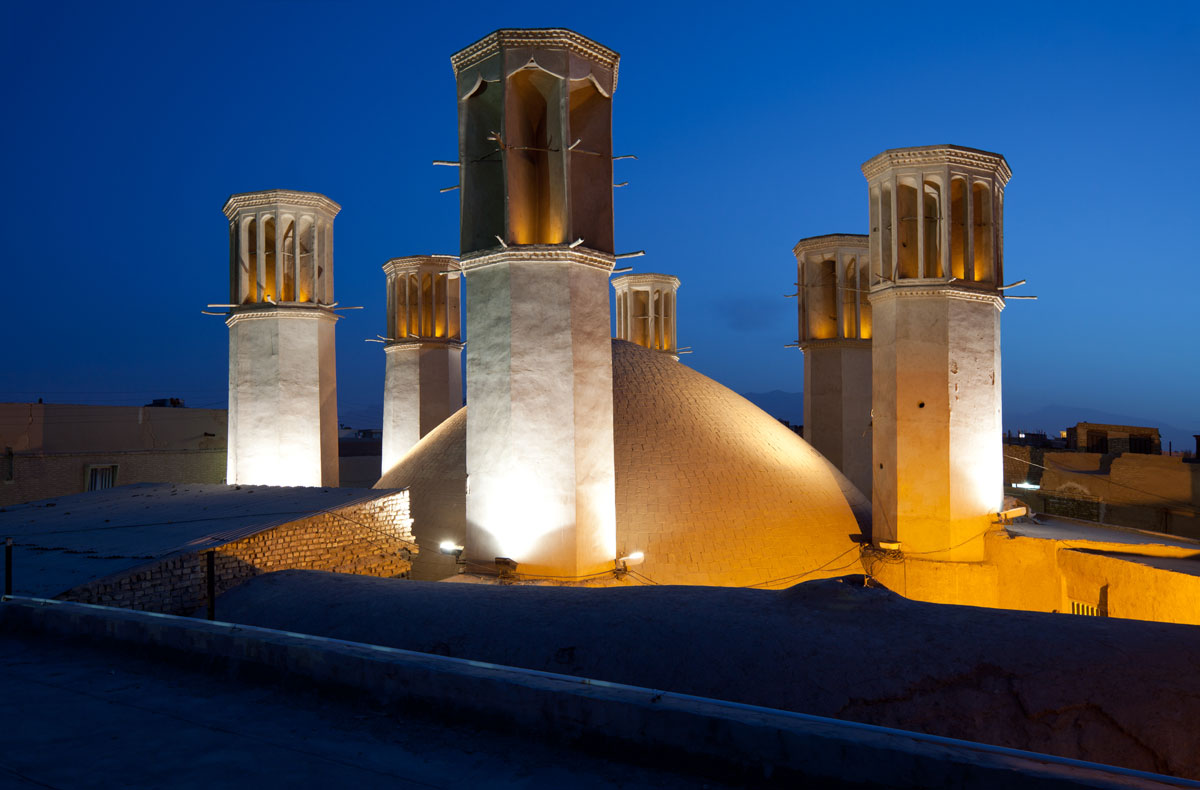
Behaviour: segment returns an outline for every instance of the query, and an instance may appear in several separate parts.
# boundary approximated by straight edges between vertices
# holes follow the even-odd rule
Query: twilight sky
[[[617,236],[618,251],[647,249],[634,268],[680,276],[679,341],[696,349],[684,362],[740,392],[802,389],[802,357],[784,346],[796,339],[794,242],[803,237],[834,232],[867,233],[867,190],[859,165],[886,148],[951,143],[1002,153],[1014,171],[1005,199],[1005,279],[1026,278],[1037,301],[1010,302],[1002,317],[1006,427],[1061,429],[1011,421],[1054,404],[1106,411],[1200,433],[1200,382],[1197,191],[1200,169],[1200,3],[926,3],[554,3],[154,2],[5,2],[0,12],[0,66],[4,71],[2,279],[9,340],[0,359],[0,400],[142,404],[155,397],[182,396],[190,406],[225,406],[227,331],[220,319],[199,314],[206,303],[228,300],[228,225],[220,210],[229,193],[280,187],[325,193],[344,207],[335,224],[336,299],[366,309],[344,313],[338,327],[339,411],[355,427],[379,425],[384,365],[381,346],[363,341],[384,329],[383,262],[401,254],[457,253],[458,193],[439,194],[458,174],[429,161],[457,158],[455,92],[449,55],[498,27],[570,27],[622,54],[614,111],[614,149],[640,158],[615,163]]]

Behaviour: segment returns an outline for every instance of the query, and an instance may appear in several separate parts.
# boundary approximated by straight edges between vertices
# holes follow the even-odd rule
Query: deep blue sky
[[[230,193],[280,187],[323,192],[344,206],[336,222],[336,296],[343,305],[365,305],[338,323],[339,397],[343,420],[378,424],[384,366],[381,346],[362,341],[383,330],[383,261],[398,255],[457,251],[458,193],[438,194],[457,174],[429,160],[456,157],[455,93],[449,55],[497,27],[570,27],[622,53],[620,84],[614,100],[614,147],[641,160],[618,162],[616,204],[617,249],[649,251],[635,267],[680,276],[679,338],[696,351],[683,361],[740,392],[802,389],[802,356],[783,347],[796,338],[793,243],[805,235],[867,231],[864,161],[886,148],[950,142],[1003,153],[1015,172],[1006,195],[1006,275],[1041,300],[1010,303],[1003,316],[1005,414],[1031,413],[1051,403],[1103,410],[1200,431],[1200,353],[1196,346],[1200,160],[1200,3],[698,3],[355,3],[311,2],[46,3],[9,0],[0,12],[0,65],[4,72],[2,267],[8,334],[0,376],[0,400],[142,403],[152,397],[181,396],[191,405],[225,405],[227,332],[220,319],[199,314],[205,303],[227,300],[227,224],[219,208]]]

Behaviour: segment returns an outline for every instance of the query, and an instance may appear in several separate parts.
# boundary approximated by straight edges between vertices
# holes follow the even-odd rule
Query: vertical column
[[[239,269],[238,294],[232,302],[238,304],[245,302],[247,297],[250,293],[252,285],[249,280],[250,273],[249,256],[248,221],[240,218],[236,222],[238,240],[240,271]]]
[[[273,224],[275,232],[274,243],[275,278],[275,299],[277,303],[283,301],[284,295],[284,271],[283,238],[285,230],[282,226],[282,215],[277,210],[274,214]]]
[[[964,230],[964,279],[972,283],[975,279],[974,229],[975,221],[973,207],[974,200],[973,191],[973,177],[968,173],[964,179],[964,203],[965,207]]]
[[[834,250],[834,275],[833,291],[835,306],[835,318],[837,325],[837,338],[842,339],[846,337],[845,329],[844,302],[843,296],[845,284],[843,267],[844,257],[840,250]]]
[[[890,282],[898,281],[898,255],[899,231],[898,202],[898,182],[894,175],[889,179],[890,189],[890,219],[891,223],[890,242],[890,249],[887,253],[890,257],[888,263],[888,272],[887,276]]]
[[[862,270],[861,261],[861,251],[853,259],[854,263],[853,265],[854,277],[852,285],[854,289],[854,337],[857,339],[862,339],[862,327],[861,304],[863,289],[861,274]]]
[[[881,248],[882,230],[882,197],[879,189],[869,189],[869,210],[868,263],[871,268],[871,273],[882,273],[882,252]]]
[[[924,278],[929,276],[926,270],[926,246],[924,222],[924,176],[923,172],[918,171],[917,176],[916,201],[917,245],[917,257],[918,261],[917,274],[918,278]]]
[[[939,230],[940,240],[940,266],[943,278],[951,277],[951,250],[950,246],[951,232],[951,179],[949,167],[945,167],[942,174],[942,182],[939,188],[940,201],[939,205],[941,218]]]
[[[332,262],[333,238],[334,230],[332,222],[326,224],[326,235],[325,256],[326,260],[325,275],[325,292],[324,296],[326,305],[334,301],[334,287]]]

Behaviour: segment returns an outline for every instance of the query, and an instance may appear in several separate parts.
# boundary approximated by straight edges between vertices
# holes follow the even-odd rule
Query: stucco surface
[[[805,578],[836,576],[858,566],[857,545],[853,540],[869,522],[869,505],[848,480],[808,444],[760,409],[716,382],[662,354],[622,341],[613,341],[613,426],[616,485],[617,553],[644,552],[647,559],[636,570],[659,583],[780,586]],[[415,578],[442,578],[419,572],[440,541],[465,536],[464,471],[467,422],[465,409],[421,441],[407,457],[382,476],[377,488],[410,487],[415,533],[423,550],[414,571]],[[434,572],[453,571],[453,562],[435,560]]]
[[[862,587],[862,577],[812,582],[779,591],[670,586],[594,589],[428,583],[294,571],[260,576],[219,599],[219,608],[230,621],[599,679],[948,736],[1188,777],[1200,777],[1195,725],[1200,715],[1200,682],[1194,670],[1200,655],[1200,628],[1114,619],[989,610],[913,602],[883,589]],[[960,786],[950,777],[932,786]]]

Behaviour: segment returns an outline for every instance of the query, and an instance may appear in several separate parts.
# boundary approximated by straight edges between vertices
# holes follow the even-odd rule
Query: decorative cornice
[[[339,317],[332,309],[318,306],[275,306],[261,307],[257,306],[235,308],[230,311],[226,320],[227,326],[231,327],[235,324],[243,321],[269,319],[304,319],[337,321]]]
[[[804,238],[799,241],[793,248],[792,252],[797,257],[803,252],[832,248],[843,248],[847,247],[867,250],[869,246],[869,234],[828,234]]]
[[[836,348],[871,349],[871,339],[833,338],[829,339],[814,339],[798,341],[798,348],[802,351]]]
[[[436,265],[442,270],[456,270],[460,269],[458,256],[439,254],[419,255],[399,257],[388,260],[382,267],[386,274],[391,275],[416,270],[423,266]]]
[[[960,300],[993,303],[1000,311],[1005,307],[1005,301],[1002,294],[993,288],[985,290],[945,284],[923,282],[918,284],[889,284],[872,288],[869,295],[872,305],[895,298],[924,297],[940,297]]]
[[[461,268],[465,273],[490,266],[509,263],[559,263],[578,264],[610,272],[615,264],[615,256],[582,247],[572,249],[566,245],[511,245],[506,248],[496,248],[464,256],[460,261]]]
[[[892,149],[886,150],[866,162],[862,166],[862,172],[869,181],[890,168],[921,166],[937,167],[949,165],[986,170],[995,173],[1002,187],[1011,179],[1012,172],[1004,157],[1000,154],[959,146],[946,144],[940,145]]]
[[[557,48],[565,49],[612,70],[614,92],[617,85],[619,58],[618,53],[569,29],[557,28],[541,29],[499,29],[451,56],[451,63],[456,76],[464,70],[498,53],[503,49],[516,47]]]
[[[329,214],[331,218],[340,212],[341,206],[323,194],[282,189],[274,189],[254,192],[234,194],[229,197],[222,210],[231,221],[236,214],[245,210],[271,206],[296,206],[320,209]]]
[[[432,348],[447,348],[461,350],[466,344],[461,340],[429,338],[421,339],[412,339],[398,338],[386,342],[384,346],[385,353],[390,353],[400,351],[420,350],[427,347]]]
[[[677,291],[681,284],[678,278],[669,274],[647,272],[621,275],[611,280],[613,287],[618,290],[640,285],[655,285],[668,284]]]

